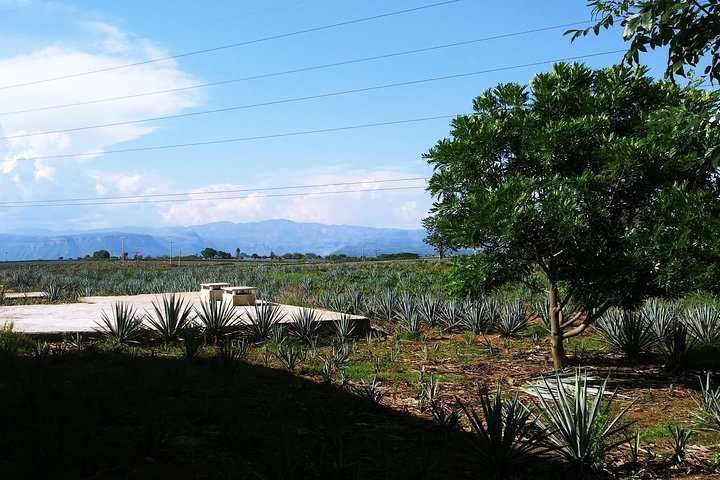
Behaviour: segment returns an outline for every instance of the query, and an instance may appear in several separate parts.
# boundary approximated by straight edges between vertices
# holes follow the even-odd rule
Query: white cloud
[[[226,198],[233,195],[223,194],[215,194],[211,192],[226,192],[230,190],[242,190],[241,186],[229,184],[217,184],[193,191],[189,197],[192,201],[173,204],[169,206],[159,206],[159,212],[164,221],[169,224],[192,225],[221,221],[244,222],[258,220],[265,218],[266,212],[266,197],[260,194],[254,194],[246,195],[242,194],[234,195],[241,198]]]
[[[396,189],[400,187],[423,187],[423,181],[378,182],[377,180],[396,180],[420,176],[416,174],[386,169],[371,170],[345,170],[341,167],[321,171],[311,170],[294,172],[290,182],[286,174],[271,175],[253,187],[257,188],[298,185],[320,185],[301,189],[259,192],[251,195],[238,193],[239,198],[207,200],[209,191],[245,190],[248,186],[229,184],[213,185],[193,192],[193,196],[204,200],[157,206],[160,214],[166,223],[189,225],[219,221],[245,222],[273,218],[283,218],[296,221],[333,224],[367,225],[406,228],[420,228],[420,219],[427,215],[430,204],[429,196],[422,188]]]
[[[36,181],[47,180],[47,181],[52,180],[54,175],[56,171],[56,168],[39,164],[39,162],[36,162],[34,176]]]
[[[2,136],[18,137],[0,141],[1,173],[8,174],[15,170],[18,159],[25,157],[41,157],[83,152],[100,152],[117,143],[130,141],[153,132],[157,127],[148,123],[121,125],[97,129],[90,129],[26,136],[21,135],[70,129],[84,126],[124,122],[145,118],[175,114],[198,104],[201,95],[194,90],[100,102],[59,109],[51,109],[22,113],[12,112],[133,95],[149,92],[183,87],[198,83],[196,79],[181,71],[173,61],[166,61],[19,87],[0,89],[0,121]],[[130,37],[115,26],[94,22],[90,27],[102,45],[101,52],[92,52],[72,46],[57,44],[31,53],[0,58],[0,71],[3,71],[2,85],[7,86],[90,71],[112,68],[119,65],[148,59],[148,42]],[[88,161],[88,157],[72,161],[71,165]],[[21,175],[21,181],[32,182],[32,177],[26,178]],[[49,170],[42,170],[40,177],[46,176]]]
[[[415,220],[423,217],[419,217],[417,206],[417,201],[413,200],[412,201],[408,201],[394,209],[396,216],[405,220]]]
[[[37,157],[60,156],[71,153],[106,151],[118,143],[131,141],[156,131],[160,125],[144,123],[25,136],[33,133],[72,129],[83,126],[125,122],[139,119],[176,114],[196,105],[203,99],[199,89],[85,104],[77,106],[20,113],[13,112],[134,95],[141,93],[179,88],[201,83],[180,69],[174,61],[167,61],[113,70],[118,65],[138,62],[168,55],[150,43],[109,24],[93,22],[84,24],[86,43],[57,43],[19,54],[0,56],[1,87],[104,69],[112,69],[100,73],[0,90],[0,137],[12,137],[0,141],[0,201],[57,199],[98,195],[139,195],[173,188],[163,179],[127,166],[123,172],[108,171],[105,166],[96,166],[97,155],[90,156],[41,159]],[[48,227],[78,222],[74,226],[84,228],[101,224],[121,224],[128,215],[119,212],[143,212],[147,222],[157,221],[158,215],[154,206],[147,211],[145,206],[124,207],[106,206],[93,209],[93,219],[79,207],[60,213],[60,209],[16,209],[16,223],[39,222]]]

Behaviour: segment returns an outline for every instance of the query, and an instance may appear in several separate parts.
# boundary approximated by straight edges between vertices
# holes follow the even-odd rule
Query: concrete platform
[[[78,332],[95,332],[103,310],[111,314],[115,302],[127,302],[137,309],[138,314],[153,312],[152,302],[162,302],[162,295],[154,294],[143,295],[128,296],[84,297],[80,299],[79,303],[65,304],[44,304],[32,305],[0,306],[0,326],[6,323],[13,323],[15,330],[33,334],[48,334]],[[316,309],[320,322],[332,322],[340,319],[343,314],[320,309]],[[280,323],[291,323],[294,313],[302,309],[302,307],[278,304],[285,315]],[[175,294],[183,297],[189,303],[200,308],[200,292],[188,292]],[[350,316],[356,323],[358,331],[365,332],[370,330],[370,320],[360,316]],[[249,323],[247,312],[253,310],[254,306],[235,306],[236,311],[242,312],[242,323]]]

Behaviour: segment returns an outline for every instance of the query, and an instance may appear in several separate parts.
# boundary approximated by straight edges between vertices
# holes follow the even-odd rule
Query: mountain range
[[[267,255],[272,251],[279,255],[286,253],[313,253],[323,256],[337,254],[375,256],[379,254],[407,252],[429,255],[433,255],[433,248],[423,242],[426,233],[423,229],[412,230],[312,223],[300,223],[287,220],[269,220],[246,223],[218,222],[186,227],[165,227],[161,228],[129,227],[107,230],[73,231],[57,232],[35,229],[24,229],[12,230],[0,235],[0,259],[13,260],[24,260],[70,258],[83,257],[99,250],[106,250],[115,256],[119,256],[122,248],[132,257],[136,253],[146,256],[166,256],[170,254],[171,240],[173,256],[199,254],[204,248],[209,247],[235,255],[236,248],[247,254]]]

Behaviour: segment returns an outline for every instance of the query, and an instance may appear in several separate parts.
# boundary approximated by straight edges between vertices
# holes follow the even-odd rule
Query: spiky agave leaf
[[[396,311],[397,298],[393,290],[389,289],[377,297],[375,305],[375,311],[381,319],[390,322],[394,320]]]
[[[153,301],[152,305],[154,312],[154,316],[148,314],[146,317],[148,323],[155,334],[167,344],[177,343],[183,330],[191,319],[192,310],[192,306],[181,297],[174,294],[163,295],[162,300],[162,304]]]
[[[396,313],[395,317],[399,320],[406,331],[415,336],[420,334],[421,329],[421,316],[416,305],[418,305],[416,299],[406,292],[397,300]]]

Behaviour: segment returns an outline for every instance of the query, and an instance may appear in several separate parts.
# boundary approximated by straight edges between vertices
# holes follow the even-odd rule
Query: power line
[[[218,195],[232,193],[243,193],[298,189],[313,188],[321,188],[367,184],[405,182],[423,180],[427,180],[427,177],[411,177],[407,178],[378,180],[367,180],[363,181],[297,185],[273,187],[222,190],[203,192],[189,192],[124,196],[89,197],[81,198],[70,198],[38,200],[12,201],[0,202],[0,206],[19,205],[42,203],[67,202],[74,202],[116,200],[148,198],[199,195]]]
[[[351,25],[428,9],[459,2],[460,0],[447,0],[440,2],[426,5],[372,16],[355,19],[307,29],[250,40],[173,55],[89,71],[16,84],[3,86],[0,89],[3,90],[55,81],[122,69],[164,61],[209,53],[274,40]]]
[[[155,95],[164,94],[223,85],[299,73],[360,63],[444,49],[517,36],[564,28],[590,23],[590,21],[582,21],[521,31],[458,42],[427,47],[355,59],[348,60],[319,65],[257,75],[221,81],[162,90],[87,101],[0,113],[0,116],[4,116],[42,111],[101,103]]]
[[[249,141],[298,136],[313,134],[336,132],[366,128],[404,124],[443,119],[455,118],[457,116],[462,114],[446,115],[409,119],[365,124],[310,130],[255,136],[197,142],[190,143],[143,147],[113,150],[53,155],[19,158],[12,161],[29,161],[64,158],[72,158],[134,152],[182,148]]]
[[[163,199],[153,200],[149,199],[141,200],[131,200],[116,202],[72,203],[57,203],[41,204],[19,205],[5,205],[0,203],[0,208],[21,208],[75,206],[123,205],[134,204],[182,203],[195,202],[213,200],[232,200],[254,198],[248,194],[244,196],[214,197],[202,198],[176,199]],[[261,198],[274,198],[344,194],[353,193],[371,193],[387,191],[395,191],[425,189],[425,185],[420,186],[391,187],[372,189],[364,189],[346,190],[326,192],[305,192],[263,195]]]
[[[279,100],[194,112],[118,122],[77,127],[48,131],[0,137],[0,140],[5,140],[31,137],[50,134],[66,133],[80,131],[156,121],[190,117],[268,106],[304,101],[386,89],[454,79],[496,72],[541,65],[551,63],[582,59],[625,52],[625,50],[614,50],[598,53],[574,56],[510,66],[429,78],[361,88]]]

